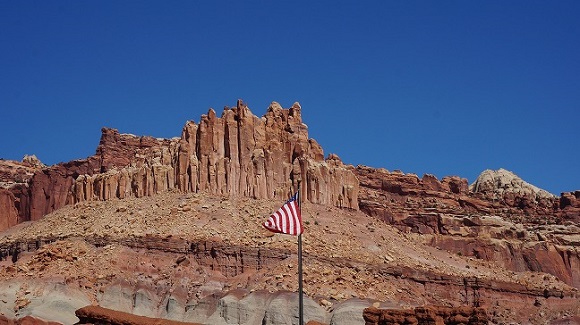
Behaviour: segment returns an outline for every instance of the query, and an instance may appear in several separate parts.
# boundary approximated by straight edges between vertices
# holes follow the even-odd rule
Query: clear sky
[[[309,135],[321,144],[326,153],[337,153],[346,164],[360,164],[417,174],[458,175],[472,183],[483,170],[506,168],[531,183],[555,194],[580,188],[580,1],[154,1],[49,1],[1,0],[0,11],[0,158],[19,160],[26,154],[34,154],[47,165],[94,155],[103,126],[116,128],[122,133],[168,138],[178,136],[187,119],[197,121],[211,106],[218,112],[242,98],[257,116],[262,116],[272,100],[288,108],[297,100],[302,105],[304,122],[309,126]]]

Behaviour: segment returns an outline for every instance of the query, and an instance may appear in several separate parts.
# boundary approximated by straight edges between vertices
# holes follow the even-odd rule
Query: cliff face
[[[11,227],[23,221],[25,216],[30,215],[29,191],[30,180],[36,172],[40,171],[45,166],[34,156],[25,156],[21,162],[6,160],[0,160],[0,231]]]
[[[402,231],[421,234],[426,242],[434,246],[463,255],[492,261],[503,267],[516,272],[533,271],[549,273],[570,285],[580,288],[580,254],[577,249],[580,239],[578,192],[564,194],[559,198],[529,185],[511,173],[503,170],[497,172],[485,171],[470,188],[466,180],[458,177],[445,177],[440,181],[430,174],[420,178],[416,175],[359,166],[353,169],[361,184],[359,197],[361,210],[396,227]]]
[[[528,184],[512,173],[501,169],[497,171],[485,170],[472,185],[468,185],[467,179],[456,176],[448,176],[439,181],[435,176],[427,174],[420,178],[414,174],[405,174],[399,171],[390,172],[384,169],[359,166],[353,170],[361,184],[360,207],[368,213],[390,222],[397,222],[415,213],[427,213],[432,212],[453,214],[490,215],[497,215],[516,223],[531,224],[560,224],[568,222],[576,223],[580,222],[580,191],[562,193],[559,198],[545,191]]]
[[[324,159],[322,148],[308,136],[307,126],[303,124],[298,103],[286,110],[273,102],[262,118],[255,116],[241,101],[234,107],[225,109],[219,118],[212,109],[197,122],[186,122],[180,137],[167,139],[121,134],[115,129],[104,128],[95,156],[48,167],[29,157],[22,162],[0,161],[0,231],[29,220],[39,221],[1,234],[0,262],[12,266],[4,269],[7,277],[67,275],[69,282],[94,296],[100,303],[127,306],[126,311],[149,309],[162,314],[167,292],[160,292],[159,269],[152,267],[162,258],[156,255],[147,279],[142,279],[143,252],[159,251],[166,255],[168,272],[180,268],[199,276],[184,285],[180,273],[167,286],[183,285],[184,297],[176,299],[177,312],[195,306],[209,315],[221,315],[236,305],[282,308],[276,315],[289,314],[287,299],[270,306],[274,296],[247,298],[213,296],[234,288],[253,290],[296,290],[288,242],[262,233],[261,220],[289,196],[291,189],[301,184],[307,230],[305,256],[313,262],[306,266],[305,283],[311,297],[325,297],[326,301],[311,301],[322,321],[341,317],[317,309],[351,297],[407,302],[397,308],[433,304],[487,306],[495,319],[529,319],[529,315],[509,314],[534,306],[536,315],[550,319],[578,314],[577,290],[580,286],[580,190],[555,196],[528,184],[507,170],[486,171],[470,186],[466,179],[455,176],[438,178],[360,166],[345,166],[335,154]],[[42,247],[81,237],[88,247],[74,254],[47,251]],[[112,245],[124,247],[111,262],[95,260],[113,249]],[[125,285],[111,282],[121,271],[113,268],[120,263],[126,263]],[[416,317],[416,311],[393,314],[381,312],[371,317]],[[17,301],[31,291],[26,288],[4,300]],[[144,292],[152,292],[149,303],[137,302]],[[108,262],[110,274],[90,278],[90,274],[105,270]],[[458,316],[436,314],[427,320]],[[362,307],[352,313],[362,320]],[[49,219],[41,217],[58,209]],[[131,251],[135,258],[127,263]],[[89,259],[83,256],[94,250]],[[540,275],[526,271],[550,273]],[[139,286],[149,282],[146,290]]]
[[[22,221],[35,220],[66,205],[85,201],[106,200],[118,198],[150,196],[162,191],[176,189],[183,192],[203,192],[230,197],[266,198],[283,200],[287,198],[291,187],[296,188],[301,181],[302,199],[309,202],[358,209],[358,180],[351,171],[347,169],[336,155],[331,155],[325,161],[322,148],[316,141],[308,138],[307,126],[302,122],[300,105],[296,102],[290,109],[284,109],[277,103],[272,103],[262,118],[253,115],[246,105],[239,100],[236,107],[225,108],[220,118],[212,108],[198,124],[189,120],[184,127],[180,138],[160,139],[123,134],[114,129],[103,128],[100,143],[94,156],[37,170],[24,183],[24,187],[12,186],[0,191],[0,203],[4,208],[0,213],[0,231]]]

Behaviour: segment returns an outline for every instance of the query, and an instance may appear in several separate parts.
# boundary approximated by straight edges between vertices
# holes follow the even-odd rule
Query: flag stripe
[[[299,207],[298,206],[298,192],[293,197],[288,200],[282,207],[272,214],[269,219],[262,225],[267,229],[273,232],[294,235],[300,235],[303,231],[301,216]]]
[[[285,224],[285,228],[283,226],[283,229],[287,229],[289,233],[293,233],[294,229],[293,230],[293,225],[292,218],[293,218],[291,214],[290,207],[291,204],[286,204],[288,205],[284,205],[283,208],[285,219],[284,217]]]
[[[299,219],[293,218],[293,232],[296,233],[301,233],[302,231],[300,229],[301,220]],[[295,201],[290,205],[291,213],[294,216],[299,216],[297,209],[297,202]]]

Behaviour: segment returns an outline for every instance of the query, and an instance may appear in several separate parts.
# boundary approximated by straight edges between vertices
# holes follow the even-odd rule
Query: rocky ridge
[[[264,118],[255,117],[240,100],[234,108],[225,108],[220,118],[211,109],[198,123],[187,122],[180,138],[162,139],[139,137],[105,128],[95,156],[49,167],[32,167],[20,183],[12,182],[0,190],[0,217],[10,221],[0,236],[0,293],[0,312],[15,318],[33,315],[46,319],[58,319],[48,311],[56,308],[65,316],[86,304],[112,306],[139,315],[209,323],[293,323],[296,282],[294,239],[267,233],[258,225],[287,198],[291,188],[301,181],[308,234],[304,236],[305,276],[309,320],[330,324],[355,324],[363,322],[363,309],[372,304],[382,308],[406,309],[435,304],[448,307],[481,306],[488,310],[492,322],[527,322],[542,324],[580,314],[578,300],[580,191],[549,196],[506,171],[486,171],[472,186],[458,176],[438,178],[360,166],[345,166],[335,154],[324,158],[321,146],[308,137],[298,103],[287,110],[272,102]],[[11,174],[19,163],[0,161]],[[248,310],[264,311],[251,317]],[[45,300],[48,293],[57,300]]]
[[[255,116],[241,100],[235,107],[225,107],[220,118],[212,108],[202,117],[199,123],[188,121],[182,131],[181,137],[172,139],[157,139],[152,137],[121,134],[115,129],[103,128],[100,142],[95,155],[83,160],[78,160],[52,166],[35,171],[32,177],[26,179],[26,188],[10,187],[0,195],[2,207],[7,208],[0,210],[0,220],[10,220],[1,230],[13,225],[15,211],[19,222],[39,219],[43,216],[64,206],[86,201],[118,199],[147,196],[175,188],[183,192],[203,192],[230,197],[245,197],[284,200],[292,186],[302,181],[302,197],[304,201],[328,205],[358,209],[358,182],[353,173],[345,168],[337,155],[330,155],[325,161],[322,149],[315,140],[308,138],[308,127],[302,122],[300,105],[296,102],[290,109],[284,109],[276,102],[272,103],[262,118]]]
[[[440,181],[429,174],[420,179],[417,175],[359,166],[353,169],[361,185],[359,196],[361,210],[396,227],[402,231],[420,234],[425,243],[466,256],[487,260],[513,271],[535,271],[548,273],[575,287],[580,288],[580,225],[577,221],[580,215],[577,209],[578,202],[574,193],[570,204],[562,204],[567,197],[560,198],[531,191],[522,191],[517,186],[513,191],[508,187],[502,188],[503,198],[496,196],[499,192],[490,187],[472,185],[481,192],[470,192],[466,179],[455,177],[445,177]],[[481,178],[485,180],[490,173],[486,171]],[[480,180],[477,184],[485,183]]]

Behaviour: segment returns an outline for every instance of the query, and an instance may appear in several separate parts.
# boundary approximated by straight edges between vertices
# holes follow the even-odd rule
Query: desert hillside
[[[85,203],[65,207],[35,222],[20,225],[4,232],[0,245],[19,249],[17,262],[5,261],[0,274],[4,288],[3,301],[16,302],[15,306],[6,302],[2,312],[11,316],[27,315],[44,316],[46,305],[50,305],[53,293],[44,298],[42,293],[56,291],[68,298],[74,308],[97,303],[106,307],[115,307],[147,316],[196,321],[203,321],[202,315],[184,312],[203,308],[198,304],[207,299],[233,299],[221,297],[226,291],[240,299],[251,293],[289,291],[297,291],[296,256],[296,242],[295,237],[269,234],[260,224],[277,203],[267,200],[243,199],[231,200],[198,194],[186,194],[170,191],[150,197]],[[529,272],[512,272],[494,264],[448,252],[423,244],[420,235],[402,232],[361,212],[307,203],[303,207],[306,231],[304,237],[304,287],[306,295],[326,314],[336,306],[354,299],[361,299],[387,307],[405,308],[433,304],[450,306],[475,303],[485,305],[500,318],[538,316],[557,303],[560,317],[572,313],[577,302],[577,291],[551,275]],[[528,315],[529,310],[519,315],[509,297],[522,296],[538,306]],[[252,302],[247,302],[238,309],[256,309]],[[327,316],[316,315],[320,321],[328,321]]]
[[[273,102],[262,119],[255,116],[240,100],[235,107],[226,108],[220,118],[212,109],[197,122],[187,121],[179,138],[163,139],[136,136],[105,128],[94,157],[47,167],[31,157],[22,162],[0,161],[0,227],[0,323],[29,317],[66,324],[78,322],[75,310],[90,304],[143,316],[209,324],[295,324],[297,312],[297,237],[269,233],[261,225],[287,198],[300,181],[305,232],[303,236],[305,318],[325,324],[372,324],[377,315],[427,306],[482,308],[491,323],[521,323],[544,324],[572,321],[580,314],[578,291],[580,284],[580,191],[553,196],[505,170],[485,171],[471,186],[460,176],[437,177],[369,167],[344,165],[337,155],[324,156],[323,150],[308,134],[299,103],[286,110]]]

